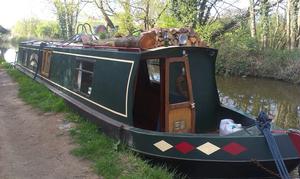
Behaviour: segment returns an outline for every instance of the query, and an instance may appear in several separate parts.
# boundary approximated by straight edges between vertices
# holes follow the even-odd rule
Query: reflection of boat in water
[[[18,69],[30,76],[36,76],[38,81],[42,83],[86,114],[95,122],[109,135],[119,139],[128,145],[130,149],[151,158],[168,163],[192,175],[202,177],[247,177],[270,176],[277,172],[276,165],[264,137],[255,126],[255,120],[245,114],[220,105],[215,79],[215,62],[217,50],[208,48],[183,46],[155,48],[143,51],[137,48],[126,48],[95,46],[65,46],[32,42],[20,43],[17,65]],[[300,161],[300,133],[277,130],[273,130],[273,134],[288,171],[295,169]],[[232,119],[243,126],[243,130],[221,137],[218,132],[219,124],[222,119]]]

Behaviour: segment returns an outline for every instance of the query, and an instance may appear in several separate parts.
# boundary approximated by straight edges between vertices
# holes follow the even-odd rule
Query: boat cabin
[[[162,48],[158,50],[150,50],[142,53],[135,86],[135,95],[133,117],[133,124],[137,127],[151,130],[176,133],[180,132],[187,133],[201,132],[207,130],[215,130],[218,124],[217,119],[216,112],[219,101],[215,80],[214,71],[214,65],[217,51],[213,49],[203,48],[193,48],[176,47],[172,48]]]
[[[53,47],[48,46],[40,50],[40,45],[36,45],[20,44],[20,50],[18,59],[18,63],[29,70],[33,73],[38,73],[38,75],[52,85],[77,98],[91,107],[113,119],[138,128],[160,132],[181,133],[201,133],[217,131],[221,119],[228,118],[234,118],[238,124],[244,116],[220,106],[219,98],[215,78],[215,63],[217,52],[215,49],[199,47],[163,47],[141,51],[138,49],[109,49]]]
[[[118,139],[126,144],[133,150],[148,157],[170,163],[176,168],[180,168],[189,174],[194,172],[195,176],[212,177],[242,177],[271,176],[262,168],[253,164],[253,160],[258,161],[260,165],[270,169],[269,171],[276,171],[276,164],[264,137],[255,125],[255,120],[244,113],[229,109],[220,104],[215,77],[215,62],[218,50],[203,47],[173,46],[157,48],[147,50],[90,46],[62,46],[50,43],[43,47],[40,42],[32,43],[21,43],[16,68],[47,86],[51,90],[72,104],[84,114],[88,113],[91,120],[99,124],[105,133]],[[289,172],[299,164],[299,156],[300,152],[299,141],[300,135],[299,131],[290,132],[281,131],[273,134],[280,151]],[[217,133],[221,119],[232,119],[235,123],[243,125],[243,130],[223,136]]]

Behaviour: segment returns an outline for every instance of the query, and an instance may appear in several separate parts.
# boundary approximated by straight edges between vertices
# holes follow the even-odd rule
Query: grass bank
[[[165,167],[153,166],[140,158],[134,153],[122,145],[118,145],[117,141],[106,136],[102,133],[96,125],[83,118],[68,108],[63,99],[56,96],[45,87],[14,69],[9,65],[0,59],[0,68],[5,68],[8,73],[19,85],[19,97],[23,99],[27,103],[45,112],[61,112],[65,113],[65,118],[69,121],[76,123],[76,127],[70,131],[70,133],[76,143],[80,145],[70,152],[74,155],[92,161],[94,170],[97,174],[106,178],[155,178],[159,179],[163,178],[170,179],[175,177],[175,172],[169,172]]]

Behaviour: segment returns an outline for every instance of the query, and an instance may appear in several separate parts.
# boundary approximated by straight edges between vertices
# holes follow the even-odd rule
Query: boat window
[[[29,68],[35,71],[37,67],[38,59],[38,55],[36,53],[32,53],[30,57],[29,64]]]
[[[26,50],[24,54],[23,61],[23,65],[26,66],[27,66],[28,56],[28,51]]]
[[[89,61],[77,61],[76,70],[77,74],[77,78],[76,87],[78,91],[89,96],[91,94],[92,90],[92,83],[93,75],[94,63]]]
[[[188,101],[188,93],[187,88],[188,90],[187,81],[185,66],[184,62],[172,62],[174,63],[170,63],[169,71],[170,69],[169,76],[170,74],[169,81],[169,103],[172,104],[184,102]]]
[[[150,81],[156,83],[160,83],[160,68],[159,59],[148,59],[147,62],[147,66],[148,70],[149,78]]]

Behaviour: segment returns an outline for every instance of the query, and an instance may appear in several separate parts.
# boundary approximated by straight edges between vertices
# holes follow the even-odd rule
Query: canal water
[[[217,77],[217,82],[219,93],[221,103],[230,107],[234,107],[240,110],[252,115],[256,117],[260,111],[264,111],[268,113],[273,117],[273,121],[277,125],[281,127],[286,129],[291,128],[300,128],[300,85],[296,85],[289,83],[275,80],[267,79],[248,78],[232,77]]]
[[[16,58],[17,47],[12,46],[11,44],[6,43],[4,44],[0,44],[0,57],[5,59],[6,62],[11,63],[15,62]]]
[[[217,76],[217,84],[221,103],[227,106],[232,107],[245,112],[254,116],[254,117],[258,116],[260,111],[264,111],[273,117],[273,121],[277,125],[281,127],[286,129],[291,128],[295,128],[300,129],[300,85],[296,85],[286,82],[279,81],[275,80],[267,79],[232,77],[223,77]],[[297,169],[291,172],[291,178],[299,178]]]

